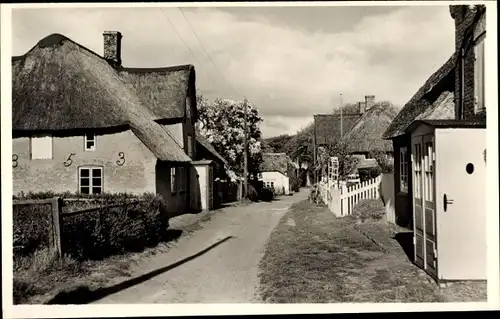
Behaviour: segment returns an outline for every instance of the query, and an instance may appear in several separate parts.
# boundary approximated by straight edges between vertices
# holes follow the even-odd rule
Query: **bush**
[[[371,220],[381,220],[385,215],[385,208],[381,200],[369,199],[366,200],[362,200],[354,206],[352,216],[362,221]]]
[[[101,259],[110,255],[127,251],[136,251],[156,244],[165,236],[168,226],[169,216],[162,198],[153,194],[145,194],[138,196],[127,194],[104,194],[97,196],[84,196],[75,201],[64,200],[63,213],[88,208],[97,208],[96,210],[76,215],[62,216],[61,220],[62,224],[61,233],[63,253],[77,260],[94,259]],[[14,205],[13,212],[14,240],[14,258],[26,256],[48,247],[52,250],[52,227],[51,204],[43,205]],[[68,199],[73,197],[71,193],[63,194],[56,194],[47,192],[20,196],[19,198],[43,199],[58,196]],[[107,207],[110,205],[118,205],[115,207]]]
[[[25,256],[34,253],[36,250],[50,247],[52,240],[51,236],[52,224],[52,208],[51,204],[45,204],[41,205],[13,205],[13,250],[14,258],[21,256]]]
[[[101,259],[110,255],[122,253],[129,251],[140,251],[146,247],[156,245],[164,236],[168,227],[168,217],[163,200],[160,196],[155,196],[151,194],[135,198],[142,201],[138,203],[130,203],[130,197],[123,197],[117,200],[109,199],[101,203],[98,210],[77,215],[63,218],[62,243],[65,253],[76,260],[95,259]],[[105,207],[113,204],[119,204],[119,207]]]
[[[263,201],[271,201],[274,199],[275,195],[274,190],[268,187],[263,187],[260,194],[260,199]]]
[[[299,177],[293,176],[290,179],[291,188],[293,192],[299,192],[301,184],[301,179]]]
[[[381,168],[378,166],[375,167],[358,169],[360,180],[362,182],[378,177],[382,172]]]
[[[380,167],[381,173],[393,173],[394,171],[394,159],[392,158],[388,158],[384,152],[378,151],[374,151],[370,153],[370,156],[375,159]]]

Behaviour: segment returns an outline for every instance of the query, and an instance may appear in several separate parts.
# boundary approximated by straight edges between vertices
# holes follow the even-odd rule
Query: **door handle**
[[[446,194],[444,194],[443,199],[444,210],[446,213],[447,209],[447,205],[449,204],[453,204],[454,200],[452,199],[448,199]]]

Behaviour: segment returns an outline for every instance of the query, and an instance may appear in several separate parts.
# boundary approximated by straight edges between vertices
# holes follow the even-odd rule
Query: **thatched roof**
[[[341,134],[340,115],[326,114],[321,114],[319,115],[314,115],[314,125],[316,140],[316,145],[324,145],[337,142],[341,139]],[[361,114],[346,114],[342,116],[342,130],[344,136],[350,130],[356,122],[361,116]]]
[[[436,107],[435,102],[441,98],[449,97],[449,93],[443,96],[443,92],[449,92],[453,95],[455,83],[455,72],[456,56],[454,53],[435,73],[431,75],[425,83],[405,105],[395,118],[383,135],[383,139],[390,139],[404,134],[405,129],[418,117]],[[454,108],[452,115],[448,106],[440,109],[442,110],[436,113],[429,111],[438,117],[438,113],[447,110],[442,116],[450,117],[454,115]]]
[[[359,118],[348,133],[344,135],[344,141],[348,142],[352,152],[361,152],[380,151],[389,152],[393,150],[391,141],[383,140],[382,136],[391,123],[394,119],[397,113],[397,109],[386,103],[377,103]]]
[[[261,167],[261,171],[264,172],[270,172],[274,171],[279,172],[286,174],[288,170],[288,161],[286,153],[263,153],[262,157],[263,161]]]
[[[100,56],[67,38],[57,33],[43,39],[23,56],[12,58],[12,115],[13,133],[30,135],[34,131],[58,131],[84,129],[103,129],[117,127],[128,127],[153,153],[159,160],[187,162],[191,160],[162,126],[154,121],[155,114],[143,104],[134,91],[124,85],[115,69]]]
[[[228,165],[228,164],[227,160],[218,153],[210,142],[205,138],[197,133],[196,137],[196,141],[209,152],[221,161],[223,164]]]
[[[134,68],[122,68],[118,69],[120,77],[125,84],[131,89],[135,91],[138,96],[145,105],[152,110],[155,116],[155,120],[175,118],[182,118],[185,114],[185,102],[190,86],[194,89],[195,76],[194,67],[190,65],[162,68],[152,68],[148,69]],[[196,99],[193,99],[193,103],[196,103]]]

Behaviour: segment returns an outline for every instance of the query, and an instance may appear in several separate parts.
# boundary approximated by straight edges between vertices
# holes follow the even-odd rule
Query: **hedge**
[[[61,233],[63,253],[77,260],[94,259],[101,259],[113,254],[140,250],[147,246],[154,245],[163,239],[168,227],[168,217],[165,204],[162,198],[153,194],[134,195],[124,194],[104,194],[99,196],[84,196],[88,201],[64,201],[65,205],[63,212],[78,210],[91,207],[98,208],[94,211],[88,212],[77,215],[62,216],[62,224]],[[50,245],[52,224],[50,205],[36,205],[20,206],[14,205],[14,231],[14,256],[25,256]],[[21,198],[40,199],[60,196],[67,199],[74,198],[73,194],[56,194],[47,192],[29,195]],[[117,207],[106,207],[117,203]]]

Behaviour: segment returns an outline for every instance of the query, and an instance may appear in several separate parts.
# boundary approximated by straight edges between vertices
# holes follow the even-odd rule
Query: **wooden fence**
[[[71,217],[87,213],[94,212],[105,209],[114,208],[122,206],[126,209],[130,205],[141,203],[144,200],[135,200],[124,203],[105,205],[100,205],[96,203],[97,206],[89,208],[76,210],[67,212],[63,212],[62,208],[64,207],[64,201],[79,201],[82,199],[64,199],[57,197],[54,198],[37,200],[13,200],[13,206],[40,205],[44,205],[51,204],[51,224],[50,235],[51,249],[58,253],[59,258],[63,256],[64,251],[62,243],[62,230],[64,226],[64,217]],[[88,201],[84,199],[83,201]]]
[[[345,185],[338,186],[334,183],[330,185],[325,183],[319,185],[320,196],[322,197],[323,201],[334,214],[339,217],[347,216],[352,214],[354,206],[360,201],[366,199],[376,199],[380,198],[379,187],[381,180],[381,175],[375,178],[349,187]]]

